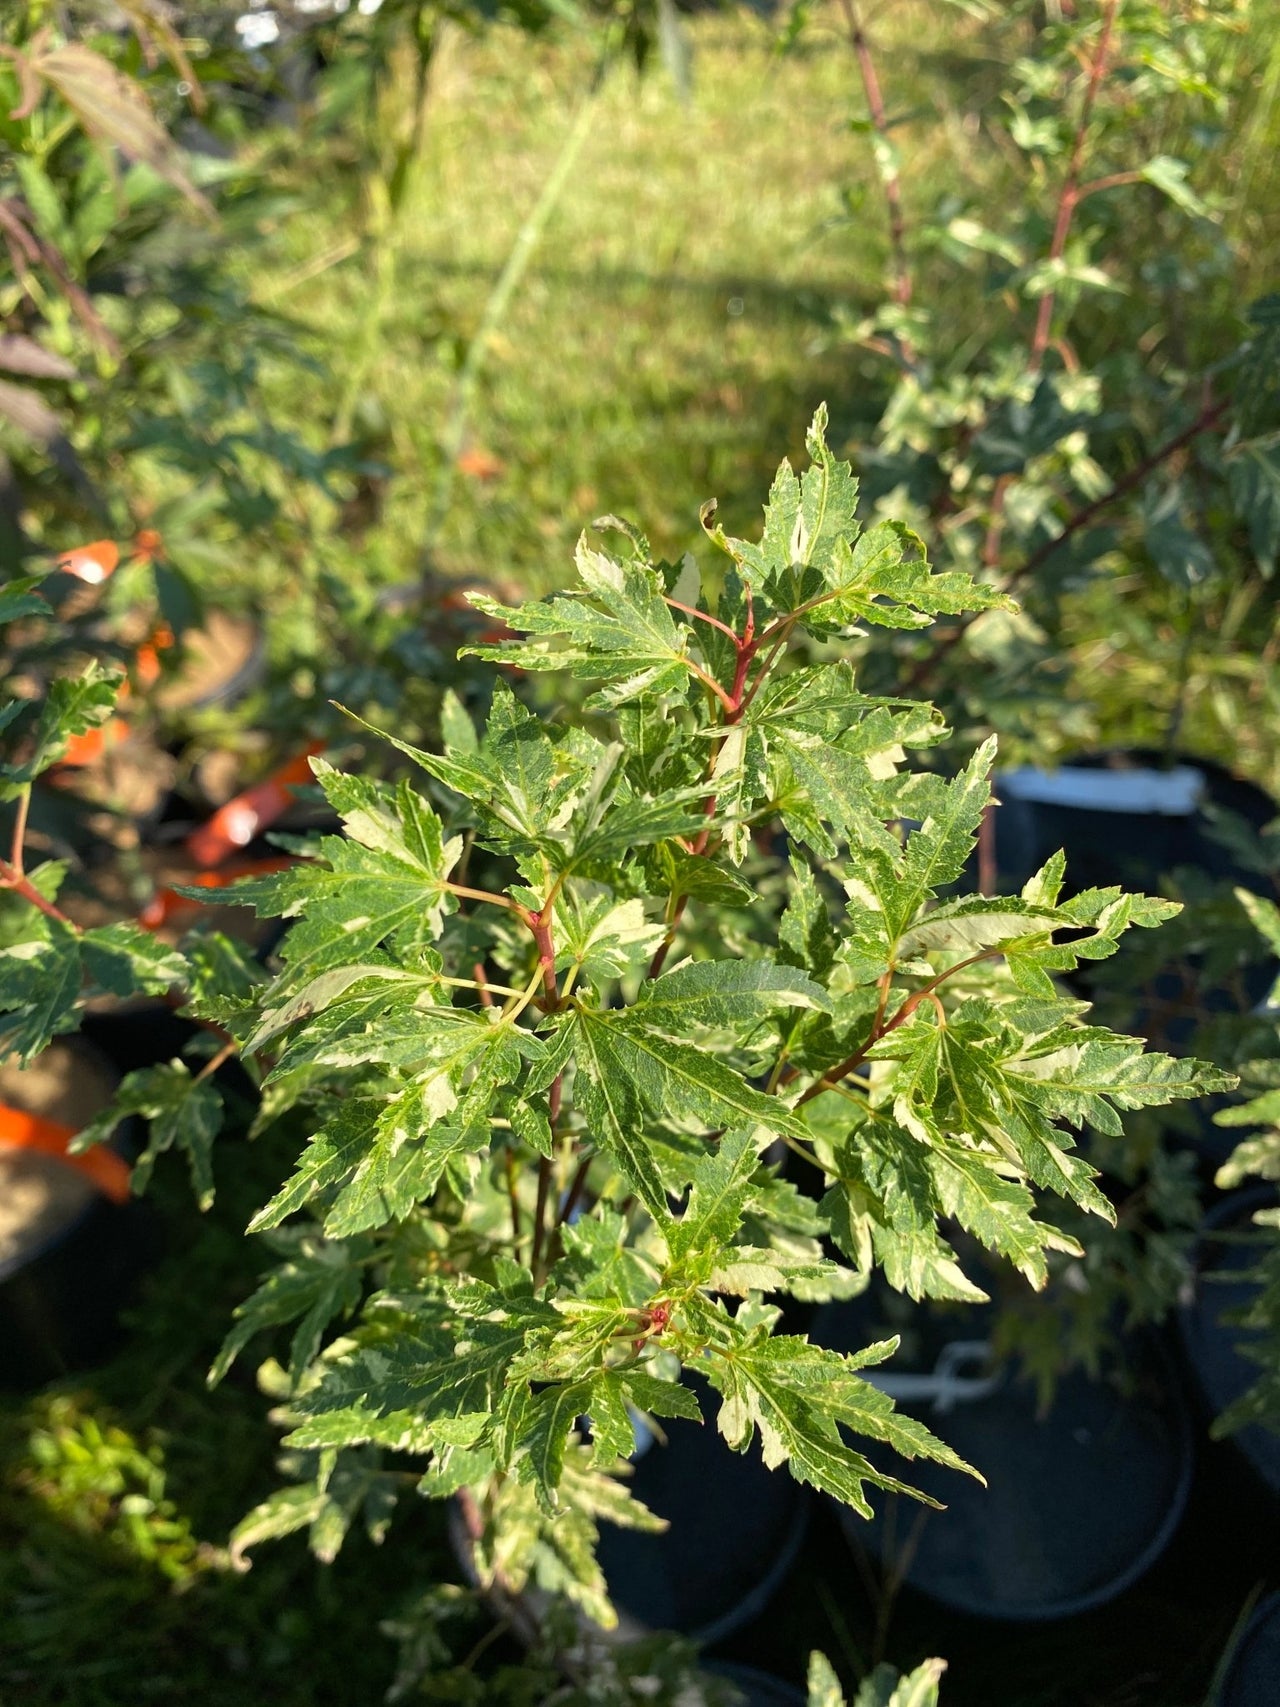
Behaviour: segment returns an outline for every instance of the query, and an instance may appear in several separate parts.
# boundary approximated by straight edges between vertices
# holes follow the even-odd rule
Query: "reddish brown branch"
[[[725,627],[725,631],[733,641],[737,652],[732,688],[727,692],[718,684],[713,684],[724,706],[726,729],[739,722],[786,640],[790,628],[784,628],[748,693],[746,685],[751,665],[769,634],[756,638],[754,606],[749,587],[747,593],[748,608],[743,635]],[[666,931],[650,963],[647,975],[651,980],[660,974],[688,903],[688,894],[672,894],[671,912]],[[710,842],[718,795],[713,790],[704,801],[705,824],[689,851],[703,856]],[[720,736],[714,741],[707,767],[707,781],[712,783],[724,738]],[[795,612],[787,621],[794,621]]]
[[[730,627],[719,619],[668,596],[663,599],[668,606],[715,628],[729,637],[737,645],[738,637]]]
[[[1099,91],[1104,77],[1120,0],[1106,0],[1098,42],[1090,67],[1079,120],[1073,141],[1066,174],[1060,191],[1048,259],[1051,264],[1062,259],[1081,192],[1080,179],[1085,157],[1088,131]],[[1036,321],[1030,348],[1032,373],[1038,372],[1049,344],[1057,290],[1051,283],[1039,299]],[[1099,180],[1092,188],[1100,187],[1103,181]]]
[[[1073,513],[1057,535],[1036,549],[1007,579],[1011,585],[1037,571],[1072,537],[1120,499],[1141,486],[1152,473],[1200,436],[1220,424],[1229,407],[1229,400],[1224,399],[1206,406],[1189,426],[1161,445],[1114,483],[1108,491]],[[910,693],[927,681],[939,663],[964,635],[975,617],[970,614],[939,637],[933,648],[909,674],[904,685],[904,691]]]
[[[1178,452],[1221,421],[1229,405],[1225,399],[1205,407],[1188,427],[1160,446],[1119,480],[1105,493],[1073,514],[1060,533],[1029,556],[1017,571],[1017,579],[1033,573],[1071,537],[1117,500],[1141,485],[1154,471]]]
[[[237,1053],[239,1046],[235,1038],[227,1038],[220,1047],[207,1061],[195,1076],[194,1083],[200,1083],[210,1078],[228,1061]]]
[[[559,996],[556,979],[555,966],[556,955],[551,928],[550,904],[538,914],[531,917],[530,924],[536,947],[543,980],[544,1001],[554,1007],[559,1006]]]
[[[26,874],[24,860],[24,847],[31,792],[29,783],[18,795],[11,841],[11,856],[9,860],[0,857],[0,889],[8,889],[19,895],[47,916],[73,930],[78,929],[69,917],[41,894]]]
[[[558,1226],[568,1225],[585,1189],[588,1175],[593,1157],[589,1154],[580,1163],[558,1217]]]
[[[978,843],[978,891],[981,896],[990,897],[996,893],[997,881],[995,802],[990,802],[984,810],[979,826]]]
[[[911,303],[913,282],[906,246],[901,178],[890,152],[880,165],[880,176],[886,203],[890,238],[892,293],[895,300],[904,307]],[[893,147],[884,101],[869,42],[859,14],[853,0],[840,0],[850,41],[857,61],[872,124],[887,150]],[[904,355],[911,361],[914,353],[909,339],[902,334],[901,342]]]
[[[1092,195],[1117,187],[1143,182],[1143,175],[1140,171],[1126,170],[1101,177],[1084,184],[1078,189],[1077,204]]]
[[[544,1236],[544,1222],[552,1175],[552,1161],[545,1156],[539,1158],[537,1192],[533,1222],[530,1255],[530,1266],[536,1278]]]
[[[19,878],[25,874],[24,853],[25,836],[31,798],[31,788],[29,784],[21,790],[18,796],[11,842],[10,869]]]
[[[845,1060],[829,1070],[803,1093],[794,1106],[798,1108],[836,1085],[864,1062],[871,1048],[906,1022],[923,1002],[931,1002],[937,1010],[941,1022],[945,1025],[945,1011],[936,993],[942,984],[957,973],[990,958],[996,958],[1003,950],[987,949],[976,953],[945,969],[919,990],[907,996],[890,1020],[874,1023],[865,1042]]]
[[[20,872],[7,860],[0,858],[0,889],[9,889],[34,906],[48,917],[73,930],[77,929],[72,920],[55,905],[46,899],[25,875]]]
[[[508,1147],[504,1157],[507,1189],[511,1216],[513,1245],[518,1246],[522,1235],[514,1155]]]
[[[1100,34],[1089,72],[1080,115],[1064,179],[1060,191],[1047,261],[1051,264],[1062,261],[1076,208],[1082,196],[1080,180],[1084,163],[1089,126],[1105,71],[1120,0],[1106,0]],[[1052,339],[1052,323],[1057,294],[1057,285],[1051,282],[1040,296],[1029,352],[1028,373],[1038,376]],[[1006,499],[1011,477],[1003,475],[996,483],[982,560],[989,569],[998,565],[1004,532]]]

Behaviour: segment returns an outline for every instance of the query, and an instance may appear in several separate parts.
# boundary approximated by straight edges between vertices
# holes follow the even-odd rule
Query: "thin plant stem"
[[[543,1156],[539,1158],[537,1192],[531,1239],[530,1264],[536,1280],[545,1230],[545,1217],[552,1176],[552,1162],[550,1158]]]
[[[10,889],[47,916],[79,935],[79,929],[65,913],[42,895],[28,877],[14,868],[7,859],[0,858],[0,889]]]
[[[789,1060],[790,1048],[789,1044],[784,1044],[781,1048],[765,1087],[766,1094],[773,1094],[776,1090]]]
[[[976,953],[947,968],[919,990],[905,997],[892,1018],[874,1024],[864,1043],[841,1063],[830,1069],[801,1095],[794,1106],[800,1107],[827,1091],[839,1088],[841,1081],[863,1064],[871,1048],[906,1022],[923,1002],[931,1002],[937,1010],[941,1023],[945,1025],[945,1013],[936,991],[949,978],[973,965],[997,956],[1002,950],[988,949]]]
[[[745,632],[740,636],[727,629],[737,648],[737,658],[732,689],[727,692],[690,662],[690,667],[713,689],[725,708],[726,731],[741,721],[790,636],[793,627],[802,614],[837,595],[826,592],[780,618],[759,636],[755,635],[754,605],[750,601]],[[686,909],[689,897],[687,893],[670,896],[667,929],[649,965],[647,977],[653,980],[660,974]],[[712,833],[717,797],[713,790],[704,803],[707,823],[690,850],[699,855],[705,854]],[[773,645],[749,689],[746,684],[750,666],[760,650],[771,640]],[[707,783],[712,785],[724,738],[720,735],[713,745],[707,768]]]
[[[1142,172],[1130,170],[1109,174],[1081,185],[1077,195],[1077,204],[1088,197],[1115,187],[1135,184],[1144,181]]]
[[[647,979],[656,979],[660,974],[687,906],[689,898],[687,894],[682,894],[674,898],[674,903],[666,931],[650,963],[647,973]]]
[[[1030,555],[1016,572],[1016,578],[1021,579],[1034,572],[1058,551],[1074,534],[1087,525],[1117,500],[1142,484],[1148,476],[1183,448],[1220,423],[1228,407],[1228,400],[1224,399],[1205,406],[1191,424],[1160,446],[1119,480],[1106,492],[1073,514],[1058,535]]]
[[[20,878],[25,875],[24,857],[23,853],[32,789],[29,783],[18,794],[11,846],[10,864],[14,873]]]
[[[719,699],[727,712],[733,712],[735,708],[733,699],[728,691],[706,671],[692,660],[686,657],[683,661],[688,669]]]
[[[910,303],[913,292],[912,275],[906,246],[905,221],[900,174],[893,160],[892,142],[886,109],[868,38],[854,0],[840,0],[848,34],[857,61],[872,124],[884,148],[878,167],[887,207],[891,255],[890,270],[893,297],[903,308]],[[914,349],[908,337],[900,334],[901,349],[908,362],[914,361]]]
[[[499,893],[477,889],[445,881],[443,886],[446,891],[460,898],[469,899],[501,907],[509,910],[523,912],[516,902],[510,898]]]
[[[237,1053],[239,1047],[235,1039],[228,1039],[203,1066],[195,1076],[193,1083],[201,1083],[213,1076],[221,1067]]]
[[[981,896],[988,897],[995,895],[997,883],[996,834],[996,810],[994,800],[984,808],[978,831],[978,891]]]
[[[1089,127],[1106,68],[1112,38],[1121,0],[1105,0],[1100,34],[1090,66],[1080,114],[1065,175],[1059,193],[1054,226],[1047,258],[1050,264],[1061,262],[1081,194],[1080,179],[1085,158]],[[1053,316],[1057,298],[1057,285],[1051,282],[1040,295],[1029,349],[1028,374],[1038,376],[1051,341]],[[982,562],[991,571],[998,567],[1003,539],[1007,493],[1013,477],[1006,475],[996,481]]]
[[[502,1012],[503,1021],[512,1022],[519,1017],[534,999],[540,988],[544,987],[544,971],[540,960],[538,967],[527,988],[505,1006]]]
[[[568,1224],[584,1192],[590,1167],[594,1157],[589,1153],[579,1164],[557,1218],[557,1226],[562,1227]]]
[[[506,1180],[511,1216],[513,1245],[518,1248],[522,1235],[514,1155],[509,1147],[504,1153]]]
[[[739,637],[729,626],[717,618],[668,596],[663,600],[669,607],[718,629],[737,645]]]
[[[441,465],[425,530],[426,548],[435,547],[450,510],[455,481],[457,460],[463,448],[478,384],[491,344],[505,317],[535,249],[571,177],[594,120],[605,80],[607,61],[602,64],[571,125],[543,188],[518,232],[504,266],[491,291],[457,377],[441,444]]]
[[[1079,531],[1089,525],[1116,502],[1143,484],[1152,473],[1197,438],[1220,424],[1228,409],[1229,400],[1223,399],[1206,405],[1191,424],[1158,447],[1123,476],[1106,492],[1074,512],[1057,535],[1035,550],[1006,579],[1011,585],[1032,575]],[[907,677],[904,690],[909,693],[926,683],[938,664],[965,634],[974,619],[973,615],[963,618],[939,637],[931,651],[921,660]]]
[[[509,986],[489,982],[486,978],[466,979],[438,975],[435,981],[448,987],[476,990],[479,995],[482,1006],[493,1007],[493,993],[506,997],[522,995],[522,992]]]
[[[1088,132],[1097,98],[1104,77],[1121,0],[1105,0],[1099,37],[1090,66],[1079,120],[1074,137],[1066,173],[1060,191],[1048,258],[1051,263],[1060,261],[1064,253],[1077,205],[1081,197],[1080,179],[1085,157]],[[1030,350],[1031,373],[1038,373],[1050,341],[1053,314],[1056,303],[1056,286],[1051,284],[1040,296]]]

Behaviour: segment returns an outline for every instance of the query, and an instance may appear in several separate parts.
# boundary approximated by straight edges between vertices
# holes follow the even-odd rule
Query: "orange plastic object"
[[[92,765],[100,760],[108,748],[116,744],[128,735],[129,727],[123,718],[117,716],[109,719],[106,723],[69,737],[66,750],[57,765],[76,768]],[[135,654],[134,671],[139,683],[145,688],[152,687],[161,675],[160,652],[173,645],[175,637],[166,625],[161,624],[153,632],[150,640],[142,645]],[[130,684],[125,680],[117,697],[117,705],[123,707],[130,700]]]
[[[72,767],[90,766],[100,760],[108,748],[122,739],[127,732],[126,726],[121,719],[111,719],[106,723],[69,737],[65,753],[58,762],[59,766]]]
[[[150,688],[159,680],[162,668],[159,654],[174,645],[174,635],[167,625],[161,623],[153,632],[149,640],[139,647],[134,657],[134,672],[140,685],[145,688]],[[127,682],[122,695],[128,692]]]
[[[246,876],[266,875],[285,869],[295,862],[282,855],[278,858],[241,862],[231,868],[218,871],[202,871],[190,879],[190,886],[210,889],[209,904],[216,904],[216,892]],[[161,928],[181,912],[197,910],[203,903],[167,887],[160,887],[138,915],[138,922],[143,928],[153,930]]]
[[[492,481],[505,473],[505,464],[492,452],[482,447],[476,446],[463,451],[457,458],[456,466],[461,473],[482,482]]]
[[[57,569],[73,575],[90,585],[97,585],[104,581],[114,572],[120,560],[119,549],[112,540],[100,540],[77,547],[59,557],[57,561]]]
[[[309,758],[323,751],[323,743],[309,743],[304,751],[260,783],[229,800],[187,839],[186,847],[194,862],[202,868],[216,867],[282,816],[293,803],[292,788],[312,780]]]
[[[0,1144],[36,1151],[51,1156],[81,1172],[111,1201],[118,1204],[126,1202],[130,1195],[130,1167],[119,1155],[101,1145],[80,1154],[68,1154],[68,1146],[75,1135],[74,1128],[0,1104]]]
[[[157,556],[163,554],[163,543],[160,535],[155,529],[143,528],[136,533],[133,543],[133,555],[143,565],[149,564]]]

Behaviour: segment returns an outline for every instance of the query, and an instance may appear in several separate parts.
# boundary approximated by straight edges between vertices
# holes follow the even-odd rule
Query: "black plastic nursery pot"
[[[598,1556],[617,1610],[637,1625],[679,1632],[707,1647],[723,1641],[758,1617],[784,1582],[802,1547],[807,1525],[809,1496],[784,1469],[769,1471],[756,1445],[744,1455],[731,1451],[712,1421],[717,1401],[704,1394],[707,1421],[700,1425],[684,1419],[663,1420],[666,1444],[650,1440],[638,1452],[629,1489],[670,1526],[664,1533],[652,1534],[603,1525]]]
[[[996,865],[1002,890],[1017,890],[1060,847],[1066,854],[1066,893],[1112,885],[1149,893],[1170,893],[1166,881],[1178,870],[1190,874],[1184,897],[1194,905],[1195,885],[1219,895],[1236,886],[1258,889],[1261,879],[1216,835],[1212,809],[1236,815],[1256,832],[1276,818],[1277,806],[1263,791],[1209,761],[1186,758],[1160,769],[1155,754],[1140,750],[1083,757],[1050,772],[1027,767],[1002,774],[995,785],[1000,804],[994,815]],[[1218,939],[1206,922],[1194,950],[1178,953],[1163,932],[1126,949],[1113,961],[1086,963],[1068,980],[1082,997],[1098,1003],[1100,1021],[1147,1038],[1154,1049],[1218,1058],[1210,1027],[1248,1014],[1266,1000],[1280,968],[1248,932],[1241,947],[1230,932]],[[1190,1143],[1210,1169],[1216,1169],[1235,1146],[1232,1135],[1213,1125],[1212,1116],[1224,1099],[1207,1097],[1167,1115],[1165,1131]],[[1126,967],[1145,966],[1126,988]]]
[[[836,1513],[850,1543],[874,1553],[887,1573],[956,1613],[1009,1622],[1046,1622],[1082,1615],[1119,1597],[1153,1565],[1171,1541],[1187,1504],[1193,1473],[1192,1428],[1171,1359],[1156,1338],[1127,1341],[1122,1381],[1093,1380],[1076,1371],[1062,1378],[1047,1414],[1039,1414],[1034,1386],[993,1365],[982,1337],[992,1319],[985,1308],[935,1312],[922,1306],[915,1311],[909,1345],[869,1378],[896,1394],[901,1410],[918,1417],[986,1477],[988,1485],[922,1460],[906,1465],[870,1448],[871,1461],[946,1505],[938,1512],[904,1496],[871,1496],[876,1515],[868,1522],[841,1507]],[[819,1344],[850,1352],[887,1335],[871,1297],[822,1307],[810,1335]]]
[[[1280,1594],[1273,1594],[1259,1604],[1241,1635],[1209,1707],[1274,1707],[1280,1699]]]
[[[1027,766],[1000,773],[996,779],[995,847],[997,868],[1004,889],[1018,889],[1059,848],[1066,850],[1068,892],[1114,884],[1149,891],[1177,867],[1191,867],[1218,881],[1247,884],[1252,876],[1216,836],[1206,807],[1234,813],[1257,831],[1277,816],[1277,806],[1264,791],[1208,760],[1179,756],[1170,765],[1151,750],[1135,749],[1076,756],[1053,771]]]
[[[0,1144],[0,1388],[22,1391],[100,1362],[118,1342],[120,1311],[158,1247],[154,1222],[146,1207],[128,1195],[128,1155],[136,1146],[136,1123],[128,1123],[110,1149],[90,1153],[77,1165],[58,1153],[62,1139],[85,1124],[109,1101],[120,1076],[110,1059],[84,1038],[58,1040],[23,1072],[10,1063],[0,1064],[0,1133],[11,1140]]]
[[[1262,1186],[1225,1197],[1205,1218],[1198,1246],[1194,1292],[1177,1317],[1182,1343],[1197,1391],[1209,1419],[1218,1416],[1260,1378],[1261,1368],[1240,1349],[1251,1336],[1228,1318],[1249,1305],[1259,1290],[1247,1273],[1258,1258],[1257,1236],[1249,1238],[1251,1218],[1258,1209],[1275,1205],[1273,1190]],[[1280,1499],[1280,1434],[1258,1423],[1235,1432],[1227,1439],[1271,1497]],[[1280,1674],[1277,1670],[1277,1697],[1280,1701]]]
[[[806,1690],[754,1667],[725,1662],[712,1661],[703,1666],[708,1673],[729,1683],[739,1692],[743,1707],[804,1707],[807,1699]]]

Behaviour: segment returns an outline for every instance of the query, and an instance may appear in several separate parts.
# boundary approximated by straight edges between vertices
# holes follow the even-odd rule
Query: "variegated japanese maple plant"
[[[1113,1216],[1074,1137],[1085,1124],[1117,1134],[1121,1111],[1223,1087],[1227,1075],[1092,1026],[1054,976],[1113,952],[1129,926],[1157,926],[1174,908],[1107,888],[1063,900],[1060,857],[1011,899],[959,893],[989,792],[990,743],[954,776],[906,766],[906,749],[935,747],[947,734],[931,706],[861,695],[848,657],[873,633],[1002,602],[963,573],[934,572],[910,530],[889,522],[859,531],[851,469],[829,453],[819,412],[803,477],[779,469],[758,544],[726,537],[704,511],[717,572],[653,562],[641,535],[608,517],[624,546],[615,557],[583,539],[576,588],[515,609],[482,602],[520,638],[474,650],[522,675],[557,670],[588,685],[579,710],[542,718],[500,681],[483,731],[451,703],[439,754],[385,737],[414,763],[419,783],[378,781],[316,762],[318,780],[346,828],[309,860],[242,890],[261,912],[292,919],[275,976],[246,1005],[220,998],[215,1016],[263,1066],[267,1114],[291,1108],[310,1134],[294,1173],[253,1221],[285,1259],[240,1309],[214,1377],[262,1330],[296,1322],[286,1366],[267,1364],[296,1480],[245,1519],[237,1547],[309,1525],[317,1551],[330,1556],[355,1520],[380,1528],[406,1485],[429,1497],[464,1495],[481,1575],[510,1589],[537,1581],[607,1623],[613,1616],[594,1552],[597,1520],[652,1527],[624,1481],[636,1416],[707,1418],[736,1452],[759,1440],[767,1464],[866,1512],[869,1487],[899,1488],[859,1452],[859,1437],[967,1468],[860,1373],[893,1355],[892,1341],[845,1357],[778,1329],[784,1303],[856,1292],[874,1267],[912,1298],[982,1299],[949,1237],[1018,1270],[1034,1288],[1079,1249],[1052,1225],[1055,1197]]]

